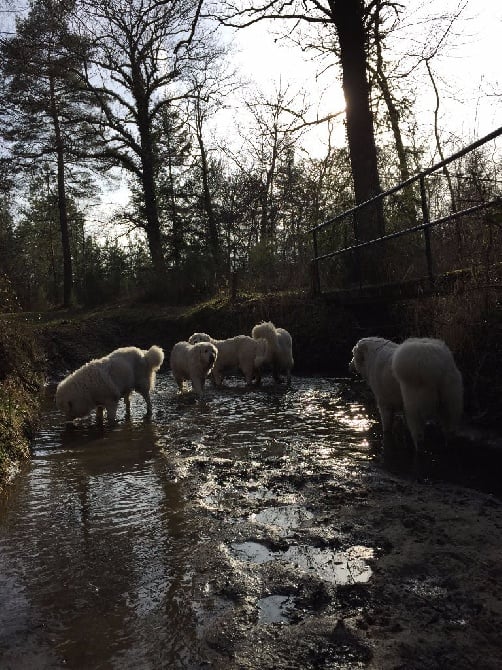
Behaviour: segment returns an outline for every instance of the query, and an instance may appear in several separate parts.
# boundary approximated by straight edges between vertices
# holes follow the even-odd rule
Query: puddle
[[[296,606],[296,599],[290,596],[273,595],[260,599],[257,604],[258,608],[258,621],[265,624],[274,623],[289,623],[290,617],[294,613]]]
[[[373,572],[367,562],[373,557],[374,553],[372,548],[361,546],[353,546],[343,552],[308,546],[290,546],[287,551],[272,551],[263,544],[257,542],[250,541],[231,545],[234,555],[241,560],[259,564],[275,561],[288,564],[319,579],[339,585],[368,582]]]
[[[274,507],[264,508],[261,512],[251,514],[249,518],[251,522],[274,526],[282,530],[281,535],[285,535],[289,531],[300,527],[304,525],[309,521],[313,519],[313,514],[303,507],[292,505],[290,506]]]

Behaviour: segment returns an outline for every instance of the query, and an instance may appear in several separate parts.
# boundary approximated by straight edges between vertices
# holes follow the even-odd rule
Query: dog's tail
[[[262,323],[255,325],[252,330],[252,338],[257,339],[263,338],[268,342],[269,353],[275,354],[279,348],[278,336],[276,328],[272,322],[262,322]]]
[[[254,362],[254,367],[260,369],[267,361],[269,357],[269,347],[268,342],[265,338],[261,337],[262,338],[256,338],[256,346]]]
[[[146,362],[148,367],[152,370],[158,370],[161,366],[164,360],[164,351],[159,347],[154,345],[144,354],[144,358]]]

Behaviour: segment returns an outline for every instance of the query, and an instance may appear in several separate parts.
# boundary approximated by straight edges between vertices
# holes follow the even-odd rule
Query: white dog
[[[449,349],[442,341],[425,338],[421,339],[411,338],[399,345],[383,338],[371,337],[359,340],[353,349],[353,356],[350,367],[358,371],[367,382],[373,393],[380,413],[384,437],[390,433],[395,414],[404,410],[406,421],[417,451],[423,443],[425,427],[428,422],[437,422],[446,433],[453,429],[459,421],[462,409],[462,380]]]
[[[86,416],[95,408],[98,420],[103,418],[103,407],[106,411],[109,423],[115,422],[117,409],[120,398],[124,398],[126,406],[126,415],[130,416],[130,396],[133,391],[139,392],[145,400],[147,407],[147,416],[151,415],[152,409],[150,395],[155,383],[155,376],[164,359],[163,350],[157,346],[153,346],[147,351],[134,347],[119,348],[101,359],[94,359],[75,371],[60,382],[56,391],[56,403],[58,408],[65,413],[67,421]]]
[[[216,386],[221,386],[225,374],[232,370],[240,369],[244,376],[247,385],[251,385],[254,378],[259,383],[261,376],[261,368],[267,357],[267,342],[263,339],[254,339],[246,335],[239,335],[231,338],[220,340],[215,339],[205,333],[195,333],[189,337],[189,343],[194,344],[201,342],[210,342],[215,345],[218,351],[217,359],[211,373]]]
[[[423,443],[426,423],[432,422],[439,425],[446,436],[457,427],[461,417],[463,408],[463,384],[461,374],[456,365],[451,351],[442,340],[428,338],[409,338],[397,347],[392,358],[392,371],[400,386],[407,424],[416,447]]]
[[[403,410],[403,405],[400,387],[392,372],[392,360],[394,353],[398,346],[396,343],[377,337],[369,337],[358,340],[352,351],[353,357],[350,363],[350,368],[358,372],[368,384],[374,395],[381,418],[384,437],[391,431],[395,414]]]
[[[268,343],[267,363],[271,366],[273,377],[276,382],[280,382],[280,373],[285,373],[287,378],[287,385],[289,386],[291,382],[291,373],[294,363],[292,348],[292,339],[290,333],[286,330],[282,328],[276,328],[272,322],[263,322],[254,326],[252,330],[252,338],[257,339],[264,338]]]
[[[171,352],[170,359],[170,365],[173,376],[179,388],[180,392],[184,392],[184,380],[190,380],[194,391],[197,395],[201,396],[203,391],[207,374],[210,372],[218,356],[218,350],[211,342],[202,342],[194,344],[183,341],[175,344]]]

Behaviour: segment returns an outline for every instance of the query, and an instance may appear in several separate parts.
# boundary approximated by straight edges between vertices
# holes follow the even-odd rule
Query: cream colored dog
[[[410,338],[399,345],[383,338],[370,337],[359,340],[353,349],[353,356],[350,367],[360,373],[372,390],[380,413],[384,437],[390,434],[395,414],[404,410],[407,424],[417,451],[423,445],[425,425],[430,422],[438,423],[447,434],[458,425],[462,410],[463,389],[461,376],[456,366],[450,350],[443,341],[426,338]]]
[[[263,322],[254,326],[252,330],[252,338],[258,339],[264,338],[268,344],[267,363],[271,366],[273,377],[276,382],[280,382],[280,373],[286,374],[288,387],[291,382],[291,373],[294,363],[292,348],[292,339],[290,333],[286,330],[282,328],[276,328],[272,322]]]
[[[218,351],[218,356],[211,373],[216,386],[221,386],[225,375],[231,370],[240,369],[244,376],[247,385],[251,385],[254,378],[259,383],[261,379],[261,368],[267,357],[267,342],[263,339],[257,340],[245,335],[239,335],[231,338],[220,340],[215,339],[205,333],[195,333],[188,338],[190,343],[194,344],[200,342],[210,342],[215,345]]]
[[[207,374],[210,372],[218,356],[218,350],[211,342],[201,342],[196,344],[192,344],[188,342],[182,341],[174,345],[170,357],[170,365],[173,376],[181,393],[184,391],[184,380],[191,380],[193,390],[197,395],[201,396],[203,391]]]
[[[95,407],[98,420],[103,418],[103,409],[106,409],[108,422],[114,423],[120,398],[124,398],[126,406],[126,415],[130,416],[130,396],[133,391],[139,392],[143,397],[147,406],[147,416],[151,415],[152,409],[150,395],[155,383],[156,372],[162,364],[164,359],[163,349],[153,346],[147,351],[134,347],[119,348],[101,359],[94,359],[72,373],[59,383],[56,392],[56,406],[65,413],[67,421],[87,416]]]
[[[392,358],[398,345],[388,340],[377,337],[369,337],[358,340],[352,351],[353,357],[350,363],[350,368],[358,372],[365,380],[374,394],[381,419],[384,437],[390,434],[395,414],[403,411],[403,405],[400,387],[392,372]]]
[[[430,422],[438,424],[446,436],[458,426],[463,410],[463,384],[461,374],[456,365],[451,351],[442,340],[427,338],[409,338],[397,347],[392,358],[392,371],[400,386],[407,424],[416,447],[423,443],[426,424]]]

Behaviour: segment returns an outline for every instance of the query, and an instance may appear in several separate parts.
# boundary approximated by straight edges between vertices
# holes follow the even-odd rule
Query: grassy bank
[[[39,412],[39,398],[45,375],[45,359],[36,334],[33,328],[19,319],[12,320],[4,316],[0,322],[0,492],[15,472],[20,462],[29,457],[29,445],[38,424]]]

